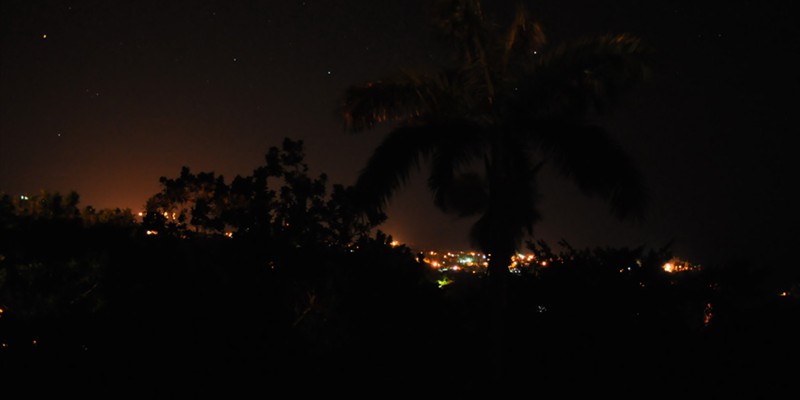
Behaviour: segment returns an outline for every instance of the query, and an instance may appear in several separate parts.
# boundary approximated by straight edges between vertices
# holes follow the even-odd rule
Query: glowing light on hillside
[[[158,231],[152,230],[147,230],[146,233],[148,235],[158,235]]]
[[[224,235],[229,238],[233,238],[233,232],[225,232]]]
[[[708,326],[710,322],[713,315],[711,303],[707,303],[707,304],[704,310],[704,326]]]
[[[665,263],[662,267],[663,270],[668,273],[674,273],[695,270],[701,268],[697,265],[693,265],[689,263],[676,258],[674,258],[669,261]]]
[[[392,240],[394,241],[390,242],[390,246],[392,247],[396,247],[400,245],[400,242],[396,240]]]
[[[452,280],[445,276],[445,277],[436,281],[438,285],[439,288],[443,288],[445,286],[453,283],[453,280]]]

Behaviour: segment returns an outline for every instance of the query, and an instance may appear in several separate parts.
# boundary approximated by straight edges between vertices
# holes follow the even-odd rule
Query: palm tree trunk
[[[503,251],[491,253],[488,269],[487,295],[489,304],[488,315],[489,329],[488,336],[489,344],[488,349],[492,380],[496,382],[502,381],[505,375],[506,329],[508,301],[507,296],[509,272],[508,268],[511,255]]]
[[[513,234],[509,230],[508,219],[514,217],[507,215],[510,209],[506,203],[512,194],[511,187],[508,182],[503,132],[499,132],[492,137],[491,159],[487,163],[487,167],[490,189],[490,203],[487,211],[489,228],[489,238],[484,242],[485,250],[490,256],[488,270],[487,289],[489,312],[488,321],[489,359],[493,382],[499,383],[504,377],[506,344],[507,296],[509,273],[508,267],[513,254],[514,244]]]

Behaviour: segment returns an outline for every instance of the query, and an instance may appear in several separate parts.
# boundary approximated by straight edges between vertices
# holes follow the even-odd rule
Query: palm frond
[[[421,123],[402,125],[392,130],[374,151],[367,163],[360,173],[355,186],[362,209],[369,212],[384,211],[387,204],[392,195],[406,184],[413,168],[419,168],[421,160],[427,158],[437,143],[439,131],[436,126]]]
[[[341,106],[338,111],[343,118],[346,129],[356,132],[373,128],[378,123],[393,120],[398,120],[422,114],[424,112],[426,103],[425,98],[429,89],[425,87],[424,82],[428,81],[427,77],[404,74],[397,77],[378,81],[368,82],[360,86],[352,86],[347,89]]]
[[[453,56],[458,63],[472,63],[480,58],[480,48],[484,47],[487,28],[480,2],[476,0],[438,0],[433,2],[433,24],[439,34],[454,51]]]
[[[520,80],[526,83],[520,87],[527,92],[521,102],[527,105],[528,113],[532,110],[540,115],[555,116],[581,116],[591,109],[603,111],[606,106],[617,100],[620,94],[645,78],[648,72],[647,62],[648,49],[641,43],[640,39],[625,35],[618,35],[586,39],[563,44],[551,51],[545,52],[538,60],[537,64]]]
[[[541,198],[536,185],[538,173],[542,167],[542,163],[534,164],[524,146],[518,146],[509,149],[507,161],[508,166],[504,180],[495,184],[491,187],[490,204],[486,211],[473,226],[470,233],[472,244],[486,251],[490,249],[500,250],[509,254],[517,250],[525,233],[531,234],[535,223],[542,219],[537,206]]]
[[[352,86],[348,88],[338,112],[343,118],[345,128],[354,132],[372,129],[376,124],[389,121],[406,121],[430,115],[462,116],[475,110],[476,99],[484,95],[480,87],[480,82],[471,78],[469,74],[462,70],[444,69],[434,74],[424,74],[404,73],[393,78],[367,83],[361,86]]]
[[[537,137],[542,150],[552,158],[558,170],[567,178],[575,182],[582,191],[589,196],[598,195],[609,203],[612,214],[621,219],[628,217],[642,218],[648,198],[642,177],[633,160],[603,128],[598,126],[551,122],[540,127]]]
[[[485,117],[489,109],[486,99],[489,94],[485,83],[483,74],[480,69],[480,65],[476,62],[475,64],[455,69],[444,69],[437,74],[432,76],[427,83],[426,100],[427,107],[431,114],[439,117],[439,119],[447,118],[452,119],[448,123],[459,120],[467,120],[478,121]]]
[[[526,9],[520,5],[508,31],[503,48],[502,69],[507,72],[511,68],[523,67],[530,62],[535,54],[541,51],[546,42],[546,37],[541,26],[538,22],[532,20]]]
[[[448,208],[448,191],[455,182],[457,174],[461,169],[468,166],[471,162],[484,157],[489,133],[480,123],[461,118],[459,119],[439,119],[435,124],[439,133],[437,145],[430,158],[430,174],[428,180],[428,186],[434,192],[434,204],[445,212]]]
[[[435,205],[445,212],[454,212],[460,217],[466,217],[474,215],[484,211],[488,205],[489,201],[488,185],[485,178],[481,175],[475,172],[468,172],[459,174],[451,179],[447,186],[440,187],[435,193]]]

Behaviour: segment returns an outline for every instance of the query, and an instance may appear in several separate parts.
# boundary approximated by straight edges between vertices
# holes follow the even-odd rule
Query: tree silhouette
[[[249,176],[237,175],[228,186],[223,177],[210,172],[192,173],[189,167],[184,166],[177,178],[160,177],[161,190],[147,200],[147,212],[143,220],[146,229],[184,236],[189,232],[210,235],[234,232],[238,236],[246,236],[272,240],[277,247],[317,245],[345,247],[368,235],[371,228],[383,220],[381,215],[372,215],[367,220],[357,210],[354,188],[335,184],[329,194],[326,174],[311,177],[306,163],[303,141],[285,138],[280,147],[270,147],[265,157],[265,165],[256,168]]]
[[[641,216],[647,199],[641,178],[630,157],[595,120],[611,102],[645,75],[644,50],[638,38],[622,35],[589,38],[549,47],[540,25],[521,7],[508,28],[504,30],[484,17],[479,0],[445,0],[434,6],[436,27],[453,51],[452,63],[432,73],[407,72],[347,89],[341,111],[347,129],[357,133],[388,121],[398,122],[371,156],[355,184],[368,211],[383,210],[391,196],[406,183],[411,169],[426,160],[430,168],[428,180],[437,208],[463,216],[479,216],[470,233],[473,244],[491,256],[488,269],[494,352],[497,357],[502,351],[503,319],[509,262],[526,232],[530,234],[538,219],[536,178],[543,165],[550,164],[588,195],[597,195],[609,202],[612,213],[618,217]]]
[[[173,224],[180,230],[192,227],[197,232],[209,233],[213,232],[220,233],[224,228],[222,217],[223,208],[225,207],[224,198],[227,193],[227,187],[222,176],[217,177],[213,172],[201,172],[197,174],[192,173],[188,167],[184,166],[181,170],[180,176],[174,179],[163,177],[159,180],[162,186],[162,190],[147,201],[146,209],[151,212],[156,210],[166,218],[168,224]]]

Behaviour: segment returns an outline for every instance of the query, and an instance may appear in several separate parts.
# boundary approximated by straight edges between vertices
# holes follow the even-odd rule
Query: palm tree
[[[454,51],[453,64],[431,73],[404,73],[347,89],[341,110],[347,130],[356,132],[370,129],[382,122],[393,121],[397,123],[373,153],[356,183],[370,212],[383,211],[392,195],[407,182],[410,170],[424,161],[431,167],[428,181],[437,208],[463,216],[479,216],[470,233],[474,245],[490,256],[488,278],[496,327],[493,341],[502,343],[502,323],[508,267],[525,234],[531,234],[534,223],[538,221],[536,177],[543,166],[550,163],[565,177],[573,181],[588,195],[597,195],[609,202],[611,212],[618,217],[641,216],[647,199],[641,178],[631,159],[607,132],[591,120],[623,92],[645,76],[644,50],[638,39],[627,35],[604,36],[570,42],[550,48],[539,24],[521,7],[509,27],[503,31],[484,17],[479,0],[444,0],[436,10],[437,27]]]

